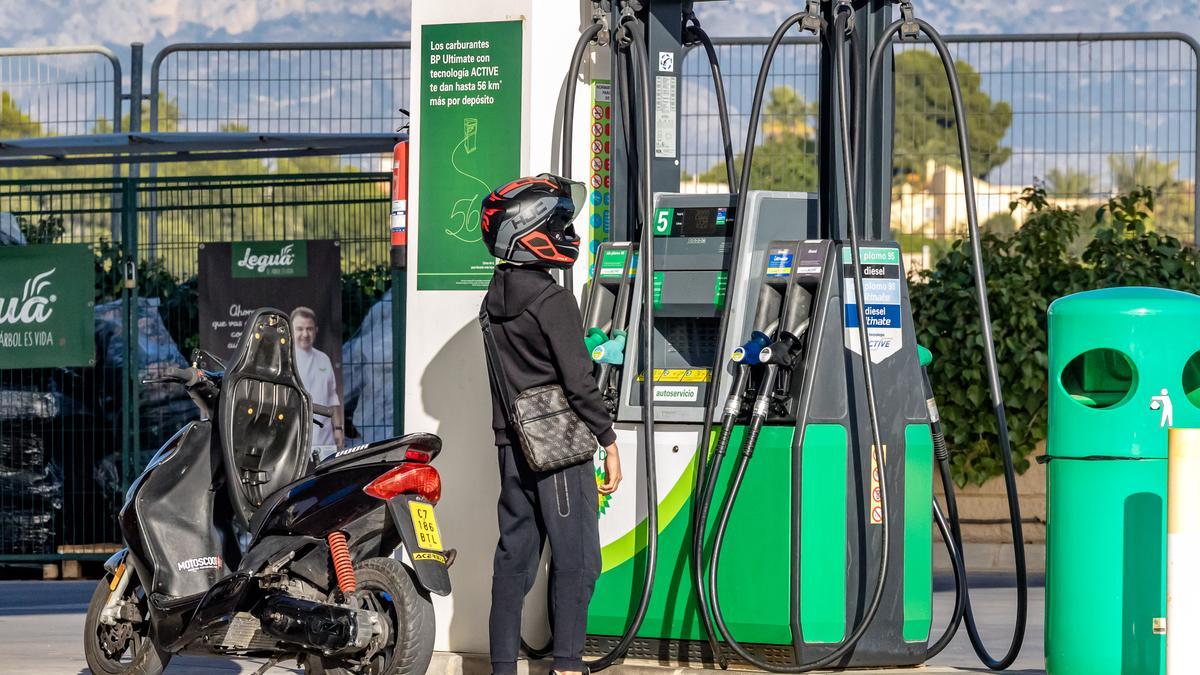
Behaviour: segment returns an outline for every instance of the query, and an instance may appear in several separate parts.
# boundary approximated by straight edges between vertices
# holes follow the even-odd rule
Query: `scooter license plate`
[[[411,500],[409,504],[414,529],[420,546],[426,550],[443,551],[439,530],[434,513],[434,507],[430,504]]]

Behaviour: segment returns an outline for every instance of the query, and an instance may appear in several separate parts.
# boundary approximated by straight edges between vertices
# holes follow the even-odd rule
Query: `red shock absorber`
[[[339,589],[345,594],[353,593],[356,589],[356,581],[352,562],[345,534],[339,530],[328,534],[327,538]]]

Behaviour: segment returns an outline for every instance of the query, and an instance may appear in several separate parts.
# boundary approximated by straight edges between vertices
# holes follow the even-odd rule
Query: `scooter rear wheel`
[[[435,620],[431,598],[414,584],[412,574],[404,564],[392,558],[370,558],[355,566],[357,589],[352,595],[352,602],[361,608],[373,610],[385,616],[389,624],[386,643],[366,665],[355,667],[347,663],[328,658],[310,657],[306,660],[305,671],[311,675],[425,675],[432,657],[435,631]]]
[[[128,621],[118,621],[115,626],[104,625],[100,620],[101,613],[109,597],[112,575],[108,574],[98,584],[89,603],[85,621],[84,638],[84,655],[89,668],[94,675],[158,675],[162,673],[171,655],[158,649],[150,635],[149,620],[144,620],[136,624]],[[134,601],[137,586],[136,581],[128,585],[126,600]]]

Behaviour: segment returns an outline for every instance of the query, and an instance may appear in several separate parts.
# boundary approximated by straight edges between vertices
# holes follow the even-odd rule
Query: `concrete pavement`
[[[86,605],[96,582],[22,582],[0,582],[0,672],[13,675],[85,675],[88,671],[82,653],[82,631]],[[977,610],[980,628],[994,654],[1002,653],[1011,636],[1014,595],[1005,575],[973,574],[972,601]],[[949,647],[924,668],[881,671],[854,670],[855,675],[893,673],[924,673],[932,674],[986,671],[977,660],[968,641],[965,629],[961,629]],[[1018,661],[1009,672],[1030,675],[1043,673],[1042,624],[1044,591],[1040,585],[1031,589],[1028,626],[1024,648]],[[167,675],[207,675],[252,674],[262,662],[177,656],[166,670]],[[489,665],[482,655],[437,654],[429,675],[486,675]],[[949,581],[939,577],[935,586],[935,635],[941,633],[953,599]],[[681,671],[654,663],[630,662],[609,671],[623,675],[675,675]],[[545,673],[543,664],[534,664],[533,675]],[[287,673],[289,669],[277,668],[270,673]]]

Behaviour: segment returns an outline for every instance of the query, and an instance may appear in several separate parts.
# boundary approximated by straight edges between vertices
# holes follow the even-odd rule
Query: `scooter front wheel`
[[[385,643],[363,664],[353,665],[327,658],[311,656],[306,659],[305,670],[310,675],[425,675],[432,657],[435,632],[435,617],[430,596],[417,587],[408,568],[398,560],[391,558],[370,558],[355,566],[357,589],[348,599],[352,605],[382,614],[388,623]]]
[[[141,617],[140,621],[118,619],[112,625],[101,622],[101,616],[111,593],[112,574],[108,574],[98,584],[88,605],[84,631],[84,654],[88,666],[94,675],[160,675],[170,659],[170,653],[159,650],[150,635],[150,624],[144,607],[138,607],[137,582],[128,584],[123,598],[116,599],[131,604],[131,610],[126,615],[135,614]],[[131,569],[126,574],[134,574]]]

